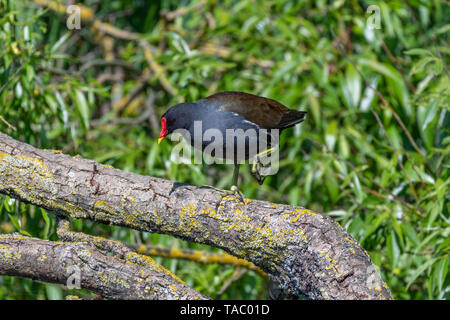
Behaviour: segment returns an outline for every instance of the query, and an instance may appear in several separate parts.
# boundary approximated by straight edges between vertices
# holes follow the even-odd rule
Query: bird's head
[[[160,134],[158,140],[158,144],[168,135],[172,133],[178,129],[188,129],[192,121],[191,120],[193,114],[192,109],[194,107],[194,103],[182,103],[171,107],[166,111],[161,118],[161,129]]]

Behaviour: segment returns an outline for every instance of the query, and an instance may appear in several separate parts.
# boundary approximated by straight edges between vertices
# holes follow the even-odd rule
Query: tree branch
[[[15,276],[26,277],[41,281],[63,284],[71,284],[77,286],[76,277],[78,277],[80,287],[89,290],[106,298],[119,299],[204,299],[207,298],[188,286],[157,264],[149,257],[145,257],[146,263],[139,263],[139,255],[135,254],[135,262],[130,262],[132,255],[126,260],[108,256],[96,249],[92,244],[85,242],[73,242],[65,243],[49,241],[14,234],[10,235],[0,235],[0,274]]]
[[[212,189],[208,189],[118,170],[77,156],[73,157],[49,150],[40,150],[0,133],[0,192],[29,203],[54,211],[64,217],[88,219],[98,222],[123,226],[143,231],[167,234],[190,241],[207,244],[223,249],[233,255],[252,262],[264,271],[285,290],[292,294],[315,299],[392,299],[388,286],[381,280],[365,250],[338,224],[331,219],[304,208],[248,199],[243,203],[230,195],[217,204],[220,192]]]
[[[139,253],[155,257],[155,256],[176,259],[181,259],[198,263],[219,264],[224,266],[228,265],[253,271],[262,277],[266,278],[268,277],[266,273],[252,263],[243,259],[239,259],[226,253],[212,253],[200,250],[193,250],[173,248],[165,248],[157,246],[150,246],[141,244],[143,245],[128,245]]]

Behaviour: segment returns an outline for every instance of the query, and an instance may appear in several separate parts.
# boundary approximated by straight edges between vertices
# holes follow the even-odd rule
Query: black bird
[[[271,153],[278,145],[278,141],[272,141],[276,138],[274,134],[275,130],[284,130],[304,121],[306,112],[289,109],[277,101],[263,97],[241,92],[221,92],[192,103],[182,103],[170,107],[161,118],[161,129],[158,144],[168,135],[179,129],[184,138],[193,146],[215,157],[231,160],[235,165],[232,192],[240,192],[237,186],[239,169],[239,165],[242,161],[254,158],[252,171],[259,183],[263,182],[259,171],[260,157]]]

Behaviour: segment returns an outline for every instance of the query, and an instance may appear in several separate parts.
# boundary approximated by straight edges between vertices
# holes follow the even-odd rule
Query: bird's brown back
[[[287,107],[276,101],[271,99],[250,94],[241,92],[221,92],[205,98],[208,102],[213,102],[219,105],[218,110],[221,111],[235,112],[243,117],[247,120],[252,122],[265,129],[283,128],[287,126],[279,127],[283,124],[283,120],[287,117],[292,118],[292,113],[289,117],[290,112],[299,112],[297,111],[288,109]]]

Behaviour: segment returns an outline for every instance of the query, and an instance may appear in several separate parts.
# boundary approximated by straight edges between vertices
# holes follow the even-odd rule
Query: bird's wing
[[[219,111],[224,111],[233,112],[240,115],[246,120],[256,124],[261,128],[266,129],[282,129],[290,127],[304,120],[305,112],[298,111],[289,109],[280,103],[274,100],[242,92],[221,92],[205,98],[208,102],[216,105]]]

